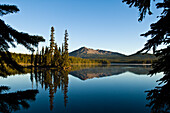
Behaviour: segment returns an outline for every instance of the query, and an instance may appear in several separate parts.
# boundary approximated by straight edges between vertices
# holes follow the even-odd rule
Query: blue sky
[[[132,54],[141,49],[142,49],[148,38],[140,37],[140,34],[145,32],[149,30],[149,26],[152,22],[156,22],[156,16],[161,12],[152,8],[154,15],[150,16],[146,16],[143,22],[137,22],[139,14],[137,8],[130,8],[124,3],[122,3],[122,0],[1,0],[1,4],[5,3],[6,4],[17,5],[21,12],[0,17],[2,19],[8,24],[19,31],[26,32],[32,35],[38,35],[42,36],[46,39],[46,43],[39,43],[39,49],[43,46],[49,45],[50,35],[50,29],[53,25],[55,29],[55,39],[58,45],[61,46],[64,36],[64,32],[67,28],[69,35],[69,51],[72,51],[81,47],[85,46],[89,48],[106,50],[123,53],[127,55]],[[31,53],[22,46],[17,46],[19,47],[10,49],[10,51],[20,53]]]

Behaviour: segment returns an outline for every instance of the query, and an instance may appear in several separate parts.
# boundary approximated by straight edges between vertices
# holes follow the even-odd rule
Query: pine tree
[[[60,46],[59,49],[58,49],[61,56],[62,52]]]
[[[59,64],[61,57],[60,53],[58,49],[57,44],[55,44],[54,57],[54,66],[59,67]]]
[[[59,67],[61,68],[63,63],[62,56],[62,51],[60,47],[59,46],[59,50],[58,48],[60,56],[59,59]]]
[[[47,45],[45,49],[44,60],[44,64],[45,66],[49,66],[50,64],[50,56],[49,51]]]
[[[64,36],[65,34],[64,39],[64,51],[62,57],[63,55],[63,64],[64,68],[68,68],[69,66],[69,59],[68,46],[68,33],[66,29],[65,31],[65,32]]]
[[[64,43],[64,52],[68,54],[68,34],[67,30],[65,30]]]
[[[42,57],[42,61],[41,65],[44,65],[44,53],[45,55],[44,50],[44,46],[43,46],[41,51]]]
[[[60,62],[59,60],[60,64],[60,68],[63,69],[64,65],[64,46],[62,42],[62,46],[60,54],[61,52]]]
[[[50,52],[53,53],[55,44],[54,41],[55,41],[54,38],[54,27],[51,27],[51,33],[50,38],[51,36],[50,43]]]
[[[63,55],[65,50],[64,51],[64,46],[62,42],[62,44],[61,55]]]
[[[55,42],[54,37],[54,27],[51,27],[51,33],[50,38],[51,36],[50,43],[50,50],[49,51],[51,55],[51,65],[54,64],[53,61],[54,47],[55,45],[54,40]]]
[[[34,54],[33,53],[35,52],[32,52],[31,57],[31,67],[33,65],[34,59]]]
[[[16,61],[13,60],[9,51],[8,50],[11,46],[14,47],[16,47],[16,44],[13,42],[17,42],[17,44],[23,45],[25,47],[29,50],[34,51],[33,46],[37,47],[39,42],[44,41],[43,37],[39,36],[32,36],[26,33],[20,32],[19,32],[8,25],[2,20],[0,18],[0,70],[5,73],[8,73],[8,70],[4,67],[7,67],[5,66],[7,63],[7,66],[13,68],[21,71],[21,66],[18,65]],[[7,14],[14,13],[18,12],[20,10],[14,5],[0,5],[0,16],[3,16]]]
[[[34,66],[37,67],[38,59],[38,48],[35,56]]]
[[[39,57],[39,63],[38,61],[40,67],[42,63],[42,52],[40,50]]]

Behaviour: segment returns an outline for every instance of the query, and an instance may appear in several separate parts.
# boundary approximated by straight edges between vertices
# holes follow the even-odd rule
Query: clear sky
[[[90,48],[97,49],[109,50],[110,51],[119,52],[127,55],[132,54],[139,50],[143,47],[147,40],[145,37],[140,37],[140,34],[145,32],[150,29],[148,28],[152,22],[156,22],[156,17],[159,11],[155,12],[153,16],[147,16],[142,22],[138,22],[139,14],[137,8],[130,8],[124,3],[122,3],[122,0],[0,0],[0,4],[6,4],[17,5],[20,10],[18,13],[7,15],[0,18],[12,27],[19,31],[25,32],[34,35],[38,35],[42,36],[46,39],[46,43],[39,43],[39,49],[43,46],[49,45],[50,35],[50,29],[53,25],[55,29],[55,40],[60,47],[64,38],[64,32],[67,28],[69,35],[69,50],[70,52],[83,46]],[[15,50],[13,47],[10,51],[20,53],[31,53],[22,46],[18,46]],[[152,8],[153,12],[156,10]]]

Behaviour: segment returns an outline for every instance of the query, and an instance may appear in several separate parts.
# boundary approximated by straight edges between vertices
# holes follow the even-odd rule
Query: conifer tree
[[[17,44],[23,45],[25,47],[29,50],[34,51],[33,46],[37,47],[39,42],[44,41],[43,37],[39,36],[32,36],[26,33],[20,32],[19,32],[8,25],[2,20],[0,18],[0,70],[5,73],[8,73],[7,69],[4,67],[6,67],[5,65],[6,63],[8,67],[14,68],[18,70],[21,70],[21,68],[17,63],[17,62],[13,60],[9,51],[7,50],[11,47],[9,46],[16,47],[16,44],[13,42],[17,42]],[[0,3],[0,16],[3,16],[11,13],[15,13],[19,11],[19,9],[14,5],[1,5]]]
[[[44,64],[45,66],[49,65],[50,60],[49,57],[49,51],[47,45],[45,49],[44,60]]]
[[[53,61],[54,47],[55,45],[54,40],[55,42],[54,37],[54,27],[51,27],[51,33],[50,38],[51,36],[50,43],[50,50],[49,50],[51,57],[51,65],[55,63]]]
[[[57,67],[59,67],[59,64],[61,57],[60,53],[58,49],[57,44],[55,44],[54,57],[54,65]]]
[[[62,51],[61,53],[61,48],[59,46],[59,49],[58,49],[61,56]]]
[[[60,68],[63,68],[64,66],[64,46],[62,42],[61,56],[60,61]]]
[[[40,66],[41,66],[42,60],[42,52],[40,51],[38,58],[39,56],[38,60],[39,58],[39,63],[38,61],[39,65]]]
[[[64,43],[64,52],[68,54],[68,34],[67,30],[65,30]]]
[[[63,64],[62,57],[62,51],[60,47],[59,46],[59,50],[58,48],[60,56],[59,59],[59,67],[62,67],[62,62]]]
[[[64,39],[64,51],[62,57],[63,55],[63,64],[65,68],[68,68],[69,64],[69,59],[68,46],[68,34],[67,30],[65,30]]]
[[[38,49],[35,56],[34,66],[37,67],[38,59]]]
[[[41,51],[42,57],[42,63],[40,64],[44,65],[44,46],[43,46]]]
[[[32,50],[31,59],[31,67],[33,65],[34,59],[34,53],[33,55],[34,52]]]
[[[63,56],[64,52],[64,46],[62,42],[62,47],[61,51],[62,51],[61,53]]]
[[[51,36],[50,43],[50,53],[53,53],[55,45],[54,40],[55,42],[54,37],[54,27],[51,27],[51,33],[50,38]]]

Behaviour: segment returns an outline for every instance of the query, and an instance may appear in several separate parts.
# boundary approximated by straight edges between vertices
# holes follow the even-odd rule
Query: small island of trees
[[[55,43],[54,36],[54,27],[51,27],[51,33],[50,38],[51,36],[50,43],[50,47],[42,47],[41,51],[39,53],[38,48],[35,56],[32,51],[31,60],[31,66],[38,67],[56,67],[58,69],[62,69],[66,70],[70,69],[69,55],[68,50],[68,34],[67,30],[65,30],[64,39],[64,43],[62,44],[62,48],[58,47],[57,43]]]

